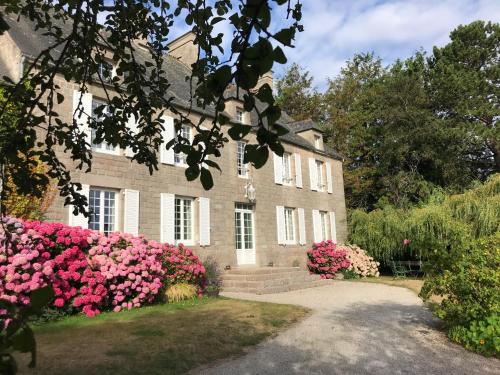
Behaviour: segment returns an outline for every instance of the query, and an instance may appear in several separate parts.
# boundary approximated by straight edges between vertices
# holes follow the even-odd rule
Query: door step
[[[243,267],[229,270],[225,272],[222,278],[222,290],[225,292],[237,292],[259,294],[268,294],[285,292],[295,290],[310,288],[328,284],[328,280],[321,279],[319,275],[311,274],[306,270],[296,267]]]

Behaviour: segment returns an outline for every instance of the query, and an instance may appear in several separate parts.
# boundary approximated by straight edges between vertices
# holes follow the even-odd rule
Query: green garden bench
[[[422,261],[391,261],[391,267],[392,271],[395,278],[405,278],[408,276],[416,276],[422,273]]]

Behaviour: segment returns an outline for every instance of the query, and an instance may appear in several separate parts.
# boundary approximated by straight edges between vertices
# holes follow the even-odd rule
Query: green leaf
[[[211,173],[208,169],[204,168],[202,168],[201,171],[201,175],[200,179],[203,187],[205,190],[210,190],[213,186],[214,185],[213,178]]]
[[[295,29],[291,28],[285,28],[274,34],[274,38],[283,44],[287,46],[291,46],[291,42],[293,39],[295,35]]]
[[[185,173],[186,178],[188,181],[192,181],[199,177],[200,171],[200,169],[198,165],[193,165],[186,168]]]
[[[245,146],[244,159],[244,163],[252,163],[254,167],[258,169],[265,165],[269,157],[269,150],[267,146],[249,145]]]
[[[278,46],[274,49],[273,53],[273,57],[275,62],[282,64],[286,64],[287,60],[287,59],[283,51],[280,46]]]
[[[252,127],[248,125],[238,124],[236,124],[231,127],[228,131],[229,136],[235,141],[240,140],[243,138],[251,131]]]
[[[64,101],[64,97],[61,93],[57,92],[56,95],[57,103],[60,104]]]
[[[222,171],[219,165],[215,162],[209,159],[207,159],[203,162],[208,166],[217,169],[218,171],[222,173]]]

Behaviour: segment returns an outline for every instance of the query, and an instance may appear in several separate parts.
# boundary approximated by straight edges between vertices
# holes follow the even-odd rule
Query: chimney
[[[267,83],[270,86],[271,90],[274,90],[273,77],[273,72],[271,71],[268,72],[259,77],[259,79],[256,85],[253,90],[256,91],[258,91],[260,87]]]
[[[194,43],[195,35],[192,31],[188,31],[188,32],[180,36],[168,44],[169,50],[168,54],[173,57],[177,59],[184,64],[190,68],[192,64],[196,62],[198,58],[198,48]]]

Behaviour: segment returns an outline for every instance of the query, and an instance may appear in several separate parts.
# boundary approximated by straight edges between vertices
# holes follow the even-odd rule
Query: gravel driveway
[[[407,289],[379,284],[334,281],[328,286],[271,295],[254,295],[234,293],[226,293],[228,297],[270,302],[302,305],[312,309],[312,315],[290,329],[261,344],[242,357],[221,362],[208,368],[198,369],[195,374],[232,374],[236,375],[259,374],[418,374],[426,375],[433,374],[500,374],[500,361],[481,357],[449,342],[445,336],[435,328],[437,324],[430,312],[416,295]]]

